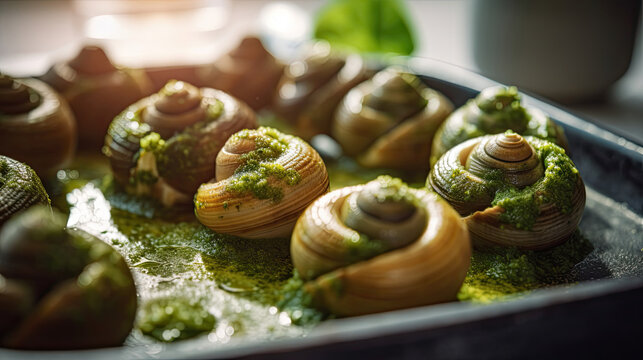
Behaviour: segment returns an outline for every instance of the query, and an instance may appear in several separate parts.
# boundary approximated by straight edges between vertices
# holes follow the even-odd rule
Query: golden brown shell
[[[14,79],[0,73],[0,154],[10,157],[27,164],[31,167],[41,176],[48,176],[66,165],[72,158],[76,145],[76,125],[72,114],[65,100],[46,84],[36,79]]]
[[[416,76],[394,68],[388,68],[375,75],[372,80],[363,83],[351,90],[344,98],[338,108],[333,122],[332,135],[342,147],[347,155],[357,157],[362,166],[406,169],[411,170],[428,170],[431,142],[438,127],[451,111],[453,107],[449,100],[436,91],[426,88]]]
[[[257,37],[245,37],[237,47],[210,65],[197,70],[197,75],[204,86],[219,89],[240,99],[256,110],[262,109],[271,103],[282,75],[284,66],[269,53]]]
[[[367,68],[363,59],[355,54],[344,56],[332,52],[329,44],[323,40],[313,44],[306,55],[302,59],[295,61],[286,67],[284,76],[278,87],[278,93],[273,104],[275,112],[290,122],[294,124],[298,135],[307,140],[318,134],[330,134],[332,119],[334,112],[344,95],[352,88],[369,77],[373,72]]]
[[[471,249],[468,232],[463,222],[454,210],[434,194],[421,190],[407,188],[407,192],[415,199],[415,205],[425,217],[425,224],[421,229],[420,234],[408,244],[358,262],[351,261],[356,251],[355,243],[361,241],[363,234],[347,226],[342,220],[345,203],[355,194],[363,191],[369,185],[359,185],[336,190],[321,197],[308,207],[297,222],[292,236],[291,254],[295,268],[304,279],[309,279],[306,288],[320,305],[335,314],[342,316],[358,315],[431,304],[455,300],[470,263]]]
[[[253,111],[244,103],[221,91],[208,88],[198,89],[191,85],[180,81],[171,81],[158,93],[143,99],[132,105],[116,117],[110,126],[103,151],[110,159],[115,179],[133,192],[150,192],[168,206],[177,201],[190,203],[193,195],[201,184],[213,178],[215,174],[215,164],[213,160],[228,138],[233,134],[243,129],[256,128],[256,117]],[[154,175],[151,180],[140,177],[147,172]]]
[[[471,139],[449,150],[434,167],[427,180],[427,186],[446,200],[465,218],[475,246],[497,245],[512,246],[527,249],[545,249],[564,242],[575,231],[582,216],[585,203],[585,190],[581,177],[561,148],[545,140],[531,137],[522,137],[514,132]]]
[[[45,206],[35,206],[8,221],[0,232],[0,273],[6,281],[0,285],[0,303],[20,301],[21,307],[12,306],[0,308],[0,337],[4,347],[42,350],[95,348],[121,345],[132,329],[137,303],[136,290],[132,276],[124,259],[111,247],[89,234],[80,230],[64,228],[67,219]],[[10,289],[8,296],[4,290],[5,285]]]
[[[216,232],[231,234],[247,238],[267,238],[288,236],[301,212],[318,196],[328,191],[329,181],[325,166],[319,154],[307,143],[296,137],[282,134],[273,129],[262,127],[256,130],[244,131],[231,137],[216,158],[217,175],[215,181],[201,185],[195,196],[195,213],[199,221]],[[248,163],[253,160],[248,158],[248,153],[263,153],[273,151],[268,147],[260,147],[268,143],[282,147],[268,159],[256,161],[252,167]]]
[[[83,148],[94,149],[100,149],[103,143],[105,134],[112,119],[129,105],[151,93],[151,83],[142,71],[118,68],[112,64],[103,50],[95,46],[84,46],[76,57],[68,61],[53,65],[50,69],[41,79],[57,90],[67,102],[72,110],[77,123],[79,146]]]

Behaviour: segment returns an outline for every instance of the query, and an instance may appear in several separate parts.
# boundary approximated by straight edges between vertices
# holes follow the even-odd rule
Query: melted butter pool
[[[214,233],[196,221],[190,208],[173,212],[160,208],[152,201],[130,196],[113,185],[109,176],[102,178],[92,173],[86,180],[76,179],[71,183],[58,179],[67,186],[65,207],[69,212],[68,226],[81,228],[115,247],[127,260],[135,278],[139,295],[139,309],[135,328],[127,342],[131,345],[146,344],[153,346],[159,342],[169,342],[197,336],[207,337],[209,342],[222,344],[246,338],[257,340],[304,336],[326,316],[309,306],[302,289],[302,281],[294,275],[289,252],[289,239],[272,239],[250,240]],[[573,283],[572,269],[592,251],[592,245],[578,234],[571,241],[546,252],[526,252],[513,249],[501,249],[486,252],[474,251],[470,270],[458,297],[462,301],[485,303],[521,296],[533,289],[551,285]],[[332,189],[366,182],[390,171],[362,169],[350,159],[342,158],[328,165]],[[423,187],[424,176],[409,177],[402,173],[392,173],[416,187]],[[56,206],[60,207],[60,199],[55,198]]]
[[[167,219],[146,217],[140,201],[120,193],[104,192],[94,183],[73,190],[66,196],[71,209],[67,226],[82,228],[114,246],[126,257],[136,281],[139,295],[139,311],[135,330],[130,338],[130,343],[150,341],[143,334],[161,341],[171,341],[205,334],[211,342],[227,343],[232,337],[249,336],[256,339],[301,336],[312,326],[322,319],[322,314],[301,304],[304,299],[300,288],[301,282],[294,276],[290,260],[288,239],[250,240],[214,233],[194,220],[174,222]]]

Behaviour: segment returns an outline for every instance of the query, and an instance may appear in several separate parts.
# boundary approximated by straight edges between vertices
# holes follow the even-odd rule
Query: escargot
[[[510,131],[504,133],[471,139],[449,150],[433,168],[427,180],[427,185],[452,205],[465,218],[475,245],[483,247],[489,245],[512,246],[525,249],[545,249],[564,242],[575,230],[581,218],[585,203],[585,190],[583,182],[571,159],[566,155],[564,149],[546,140],[528,136],[524,137]]]
[[[101,48],[94,46],[85,46],[80,51],[77,56],[68,61],[55,64],[40,78],[58,91],[69,104],[77,122],[79,146],[86,149],[99,150],[103,142],[106,131],[112,119],[128,105],[151,93],[151,83],[143,72],[114,66]]]
[[[256,130],[244,130],[230,137],[216,158],[216,179],[200,186],[195,196],[195,214],[200,222],[216,232],[226,233],[248,238],[267,238],[288,236],[301,212],[317,197],[328,191],[329,185],[328,173],[320,156],[309,144],[297,137],[283,134],[272,128],[262,127]]]
[[[10,304],[0,308],[0,336],[3,346],[24,349],[75,349],[114,346],[122,344],[132,328],[137,306],[136,290],[132,276],[124,259],[112,248],[88,233],[75,229],[65,229],[66,217],[44,206],[35,206],[7,221],[0,234],[0,273],[4,281],[0,281],[0,303]]]
[[[0,228],[13,215],[34,205],[39,204],[49,206],[50,201],[40,179],[30,167],[20,162],[5,156],[0,155]]]
[[[456,298],[470,264],[471,246],[466,226],[456,212],[445,202],[426,190],[409,188],[398,179],[383,176],[366,184],[337,189],[321,197],[308,207],[298,220],[292,234],[291,253],[293,263],[300,276],[307,281],[305,288],[313,297],[315,303],[336,315],[348,316],[365,314],[450,301]]]
[[[204,86],[215,88],[228,93],[240,99],[256,110],[266,107],[272,100],[282,75],[284,66],[269,53],[257,37],[245,37],[237,47],[210,65],[197,69],[197,75]]]
[[[305,139],[309,139],[318,134],[330,134],[331,124],[334,111],[344,95],[352,88],[372,75],[372,71],[368,69],[364,61],[360,56],[353,54],[345,56],[332,52],[329,44],[323,40],[313,44],[302,59],[294,61],[286,67],[284,76],[278,87],[278,92],[273,105],[274,111],[294,125],[298,135]]]
[[[76,142],[76,129],[73,116],[65,100],[46,84],[36,79],[15,79],[0,72],[0,154],[5,155],[28,164],[41,176],[46,176],[66,165],[71,159],[74,153]]]
[[[428,170],[431,142],[438,127],[451,112],[453,107],[450,101],[438,92],[424,86],[420,79],[413,75],[396,68],[388,68],[374,75],[372,80],[364,82],[350,91],[344,98],[338,108],[333,122],[332,135],[342,147],[345,153],[350,156],[356,156],[362,166],[406,169],[411,170]]]
[[[497,86],[484,89],[475,99],[471,99],[463,106],[459,108],[448,117],[436,132],[431,151],[431,166],[433,166],[446,151],[458,144],[475,137],[500,133],[510,130],[522,135],[539,137],[555,143],[565,148],[567,144],[563,130],[539,109],[532,107],[522,106],[521,97],[516,87],[507,87]]]
[[[104,153],[110,160],[114,178],[131,192],[138,194],[151,194],[167,206],[179,203],[191,204],[194,193],[201,184],[213,178],[215,174],[215,164],[213,160],[228,138],[233,134],[243,129],[256,128],[256,117],[253,111],[244,103],[221,91],[208,88],[197,88],[185,82],[173,80],[167,83],[158,93],[143,99],[130,106],[115,118],[110,126],[105,140]]]

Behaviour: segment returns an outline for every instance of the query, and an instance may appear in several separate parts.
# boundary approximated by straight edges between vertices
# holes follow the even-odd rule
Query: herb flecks
[[[291,141],[296,141],[293,136],[285,135],[272,128],[261,127],[256,130],[244,130],[232,136],[231,141],[239,141],[247,139],[252,139],[255,145],[254,149],[241,155],[242,165],[237,168],[225,189],[240,195],[251,193],[258,199],[269,199],[274,202],[279,202],[283,197],[283,190],[280,184],[291,186],[298,184],[301,180],[300,174],[294,169],[287,169],[276,161],[288,148]]]

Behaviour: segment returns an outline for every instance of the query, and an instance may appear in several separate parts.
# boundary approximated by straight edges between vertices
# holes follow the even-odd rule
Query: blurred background
[[[209,63],[236,46],[242,37],[249,34],[259,35],[270,51],[285,61],[295,56],[299,45],[314,36],[326,38],[334,45],[368,53],[407,55],[432,58],[462,67],[564,104],[567,109],[639,144],[643,144],[643,37],[640,24],[641,1],[560,0],[523,1],[501,0],[318,0],[296,1],[224,0],[141,1],[128,0],[0,0],[0,71],[15,76],[41,75],[55,62],[71,58],[84,43],[104,46],[114,63],[130,67],[142,67]]]

